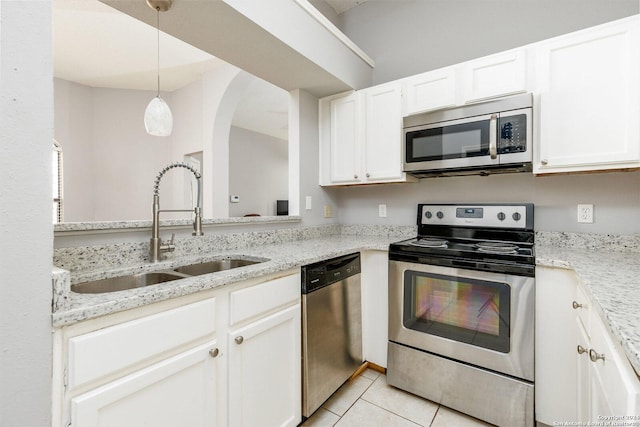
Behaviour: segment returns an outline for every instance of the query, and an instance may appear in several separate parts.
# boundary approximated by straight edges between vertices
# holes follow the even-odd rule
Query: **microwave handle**
[[[493,114],[490,119],[489,128],[489,150],[490,158],[494,160],[497,158],[497,121],[498,117],[497,114]]]

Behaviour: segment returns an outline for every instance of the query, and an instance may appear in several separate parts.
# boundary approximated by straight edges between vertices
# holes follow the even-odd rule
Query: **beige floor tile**
[[[301,427],[333,427],[340,418],[339,416],[321,407],[307,420],[305,422]]]
[[[369,368],[364,371],[360,374],[364,377],[372,380],[372,381],[377,379],[381,374],[381,373],[372,369]]]
[[[340,420],[335,427],[419,427],[410,421],[363,400],[358,400]]]
[[[475,427],[492,426],[489,424],[461,413],[455,411],[441,406],[438,411],[431,427]]]
[[[366,390],[371,385],[373,381],[362,376],[357,376],[357,377],[346,383],[323,404],[322,407],[340,416],[344,415],[347,411]]]
[[[414,422],[422,426],[429,426],[431,423],[438,409],[438,405],[434,403],[411,394],[387,385],[386,379],[386,375],[381,375],[376,380],[371,387],[370,386],[362,397],[362,399]]]

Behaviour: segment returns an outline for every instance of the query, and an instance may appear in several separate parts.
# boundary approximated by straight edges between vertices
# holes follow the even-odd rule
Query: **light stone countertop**
[[[147,263],[119,268],[89,270],[71,274],[67,271],[54,267],[53,272],[54,292],[60,295],[53,300],[63,301],[54,305],[52,321],[54,327],[59,327],[152,303],[230,284],[253,278],[286,271],[323,260],[363,250],[387,250],[390,243],[407,238],[402,236],[340,235],[272,244],[268,244],[216,252],[215,254],[183,257],[154,264]],[[210,274],[192,277],[140,288],[103,294],[80,294],[69,292],[70,283],[77,283],[111,277],[172,268],[180,265],[201,262],[226,256],[239,256],[246,258],[267,258],[268,261],[248,266]]]
[[[615,251],[599,250],[595,248],[579,249],[585,246],[577,245],[569,247],[548,245],[536,242],[536,262],[538,266],[572,269],[576,272],[597,313],[608,328],[611,335],[621,346],[636,373],[640,376],[640,252],[630,251]]]

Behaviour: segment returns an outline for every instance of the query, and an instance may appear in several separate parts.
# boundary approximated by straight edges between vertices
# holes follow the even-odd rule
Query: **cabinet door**
[[[216,342],[212,341],[98,388],[71,399],[71,425],[86,427],[138,427],[142,426],[169,427],[187,426],[194,427],[216,425],[216,406],[217,358],[212,357],[210,351],[216,348]],[[127,351],[124,347],[117,351]]]
[[[447,68],[431,71],[407,78],[403,82],[405,89],[406,98],[404,115],[409,115],[421,112],[453,106],[456,104],[455,81],[455,70],[452,66]]]
[[[358,94],[354,92],[348,95],[332,100],[330,104],[330,182],[336,184],[356,183],[362,180],[360,169],[360,136],[359,109]]]
[[[575,319],[576,327],[576,345],[575,349],[576,371],[576,380],[575,384],[576,396],[577,421],[588,423],[591,419],[591,413],[590,409],[591,403],[590,361],[589,356],[589,350],[590,342],[582,321],[578,315]]]
[[[571,270],[556,268],[539,268],[536,271],[535,338],[535,384],[536,420],[549,425],[560,420],[574,420],[576,416],[576,400],[575,337],[575,311],[572,307],[572,302],[575,298],[578,279]]]
[[[365,126],[364,163],[363,167],[366,182],[397,180],[402,179],[402,121],[401,110],[402,96],[401,85],[397,83],[391,83],[370,88],[363,91],[365,110]]]
[[[539,83],[539,122],[537,128],[540,134],[538,155],[534,165],[534,173],[559,172],[636,167],[640,164],[640,133],[638,119],[640,114],[639,67],[640,25],[638,16],[556,38],[537,46],[538,59],[537,76]]]
[[[526,53],[523,48],[486,57],[465,63],[462,67],[462,75],[464,102],[469,103],[491,98],[519,93],[526,91]]]
[[[229,420],[231,426],[297,426],[301,420],[301,313],[299,304],[229,332]]]

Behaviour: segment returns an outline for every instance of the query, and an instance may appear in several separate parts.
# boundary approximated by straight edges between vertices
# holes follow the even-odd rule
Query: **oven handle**
[[[497,118],[498,118],[497,114],[492,114],[490,119],[489,128],[489,150],[490,158],[494,160],[497,158]]]

